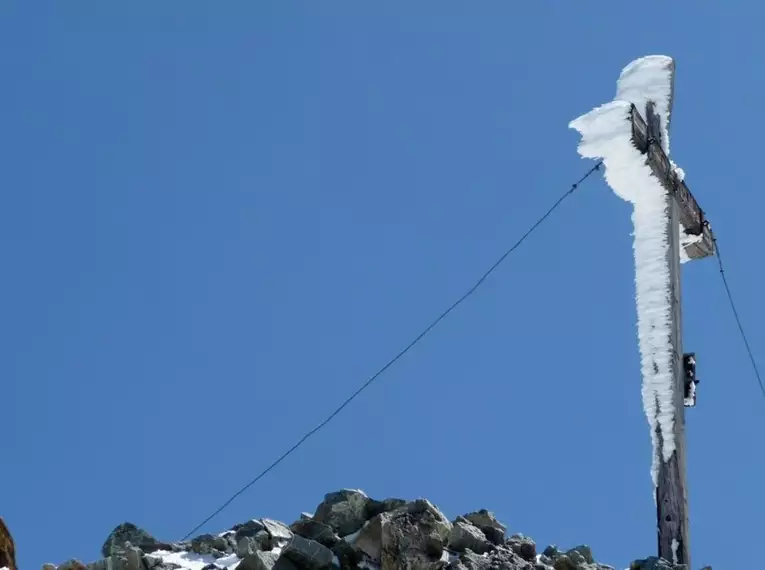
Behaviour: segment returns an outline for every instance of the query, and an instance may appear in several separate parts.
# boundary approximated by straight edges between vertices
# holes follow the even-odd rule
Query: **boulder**
[[[332,528],[328,525],[310,518],[302,518],[292,524],[289,528],[293,533],[307,539],[313,540],[323,545],[331,548],[338,542],[339,538],[334,532]]]
[[[385,512],[390,512],[406,505],[407,501],[395,498],[389,498],[381,501],[370,499],[366,507],[366,520],[369,520],[376,516]]]
[[[159,542],[146,531],[129,522],[125,522],[117,526],[108,536],[102,548],[101,553],[105,559],[113,555],[122,555],[125,551],[125,544],[128,543],[133,546],[140,548],[145,552],[156,550],[156,546]]]
[[[282,549],[281,556],[293,562],[296,566],[302,570],[321,570],[329,567],[332,563],[334,555],[330,549],[313,540],[304,538],[298,535],[294,535],[288,544]]]
[[[293,536],[293,533],[285,524],[275,520],[269,519],[260,519],[266,531],[271,538],[274,545],[284,541],[290,540]]]
[[[520,534],[514,535],[506,541],[506,546],[510,547],[518,556],[527,561],[532,562],[536,560],[537,553],[536,548],[536,543],[531,539]]]
[[[580,565],[576,562],[569,556],[565,554],[559,554],[553,561],[553,566],[554,570],[581,570]]]
[[[630,570],[676,570],[682,567],[680,566],[675,566],[665,559],[656,557],[649,557],[649,558],[632,562],[630,566]],[[683,564],[682,568],[684,568]]]
[[[466,551],[460,555],[459,559],[449,564],[448,568],[455,570],[490,570],[491,564],[489,558],[477,554],[471,551]]]
[[[453,550],[460,552],[470,550],[478,554],[482,554],[491,550],[492,545],[487,539],[484,533],[477,527],[465,519],[460,517],[453,524],[449,536],[448,543],[448,547]]]
[[[420,499],[391,512],[379,514],[382,529],[381,552],[381,570],[439,570],[444,566],[442,555],[451,530],[452,525],[438,509],[427,500]]]
[[[463,517],[480,529],[493,544],[500,545],[504,542],[507,527],[497,520],[493,513],[485,509],[463,515]]]
[[[126,549],[125,556],[126,561],[125,570],[146,570],[143,560],[143,552],[137,547],[132,546]]]
[[[209,534],[204,534],[192,539],[191,544],[191,551],[198,554],[205,555],[212,555],[217,558],[233,552],[234,549],[227,537]]]
[[[594,560],[592,552],[589,546],[585,545],[579,545],[567,551],[566,554],[574,560],[579,564],[583,562],[589,564],[593,564]]]
[[[381,559],[382,539],[382,526],[384,518],[387,522],[390,517],[384,517],[385,513],[374,517],[366,523],[358,533],[353,542],[353,548],[363,553],[375,563],[379,563]]]
[[[241,537],[254,537],[258,532],[265,531],[265,526],[261,521],[253,519],[245,523],[236,525],[231,529],[235,534],[235,539],[237,543]]]
[[[324,500],[317,508],[313,519],[329,526],[340,536],[346,536],[359,530],[368,519],[367,510],[370,503],[370,498],[360,490],[342,490],[337,492],[326,494]]]

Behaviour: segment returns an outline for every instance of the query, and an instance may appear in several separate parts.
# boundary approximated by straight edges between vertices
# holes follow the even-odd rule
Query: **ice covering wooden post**
[[[667,200],[669,251],[670,292],[672,304],[671,321],[671,341],[673,349],[672,368],[674,380],[674,434],[676,450],[666,462],[661,455],[662,444],[657,447],[659,469],[656,492],[658,545],[659,556],[676,564],[685,564],[690,568],[689,521],[686,479],[685,414],[685,374],[683,364],[681,284],[680,275],[680,251],[683,246],[689,260],[703,258],[714,254],[714,242],[710,226],[705,220],[702,212],[683,180],[679,179],[667,156],[662,149],[661,138],[661,117],[655,114],[655,102],[648,101],[645,111],[645,123],[635,107],[631,114],[633,126],[633,143],[643,153],[654,174],[668,191]],[[681,245],[681,233],[698,236],[693,243]],[[674,89],[670,89],[668,108],[672,108]],[[661,439],[661,430],[657,428],[657,436]],[[674,79],[674,65],[671,73]]]
[[[660,557],[678,564],[690,564],[688,502],[686,480],[685,427],[684,387],[685,381],[682,363],[682,317],[679,246],[680,228],[677,203],[672,189],[668,187],[667,202],[669,247],[668,258],[672,312],[671,341],[673,349],[672,368],[674,380],[674,426],[676,450],[667,462],[660,456],[663,443],[659,445],[659,467],[656,493],[658,544],[658,553]],[[654,114],[655,102],[649,101],[645,110],[648,138],[646,150],[650,161],[652,147],[661,148],[661,117]],[[661,172],[660,180],[669,179],[670,172]],[[662,438],[661,430],[657,429],[657,437]]]
[[[653,55],[637,59],[624,67],[617,83],[615,99],[571,121],[570,126],[583,135],[577,151],[583,158],[602,159],[606,180],[617,196],[633,205],[633,236],[638,334],[643,382],[641,392],[645,411],[651,430],[653,449],[652,476],[655,486],[659,556],[675,564],[690,566],[689,524],[686,479],[685,405],[693,405],[695,392],[689,391],[689,402],[685,400],[686,377],[682,342],[681,263],[714,255],[715,245],[710,225],[684,181],[684,172],[669,159],[669,125],[673,107],[675,63],[672,57]]]

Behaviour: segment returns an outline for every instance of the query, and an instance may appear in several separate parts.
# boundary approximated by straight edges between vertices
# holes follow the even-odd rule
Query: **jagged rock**
[[[127,565],[127,557],[115,555],[104,559],[92,562],[86,565],[88,570],[125,570]]]
[[[381,559],[382,537],[383,514],[376,516],[367,522],[358,533],[353,542],[353,547],[358,551],[362,552],[372,560],[379,563]],[[390,518],[386,516],[386,521]]]
[[[117,526],[110,534],[107,538],[101,550],[103,557],[107,558],[113,555],[122,555],[125,550],[125,543],[129,543],[133,546],[140,548],[145,552],[151,551],[153,546],[157,545],[159,541],[144,530],[129,522],[125,522]]]
[[[292,531],[283,523],[270,519],[261,519],[261,521],[264,526],[266,531],[274,543],[291,539],[293,535]]]
[[[406,505],[407,501],[395,498],[390,498],[380,501],[372,499],[369,499],[366,509],[366,520],[372,519],[374,517],[385,512],[393,511]]]
[[[143,561],[143,553],[140,548],[131,546],[132,547],[127,548],[125,553],[126,563],[125,570],[146,570]]]
[[[360,529],[367,519],[367,510],[370,500],[363,492],[356,490],[342,490],[337,492],[326,494],[323,502],[317,507],[314,520],[327,524],[340,536],[345,536],[353,533]]]
[[[332,547],[332,551],[339,561],[340,568],[344,570],[349,569],[356,569],[360,562],[364,559],[361,553],[354,549],[354,546],[346,542],[341,540]]]
[[[271,552],[257,552],[242,559],[237,567],[237,570],[298,570],[296,566],[289,560]]]
[[[469,550],[460,555],[459,561],[451,563],[448,567],[457,570],[534,570],[534,566],[530,563],[522,559],[510,550],[502,548],[498,548],[486,556],[479,555]]]
[[[42,570],[57,570],[57,569],[56,565],[49,563],[44,563],[42,566]]]
[[[676,566],[664,559],[656,557],[649,557],[649,558],[632,562],[630,566],[630,570],[678,570],[685,569],[685,565],[678,565]]]
[[[477,527],[460,516],[453,524],[449,535],[448,544],[449,548],[461,552],[468,549],[479,554],[483,554],[491,549],[492,545],[487,539],[484,533]]]
[[[492,564],[492,568],[500,568],[510,570],[533,570],[533,564],[523,559],[510,549],[503,547],[499,547],[489,554],[489,558]]]
[[[382,529],[381,552],[381,570],[438,570],[444,566],[441,559],[452,525],[434,505],[425,499],[419,499],[393,511],[379,515]]]
[[[592,552],[589,546],[585,545],[579,545],[567,551],[566,554],[578,563],[581,564],[578,556],[581,556],[585,563],[590,564],[594,563]]]
[[[242,537],[238,542],[236,546],[235,551],[236,555],[240,558],[244,558],[249,555],[261,550],[258,543],[254,537]]]
[[[144,555],[143,560],[147,570],[176,570],[182,567],[177,564],[165,562],[158,556],[148,555]],[[108,568],[105,564],[103,567],[97,570],[117,570],[113,568]],[[101,561],[105,563],[107,561]]]
[[[235,534],[236,543],[243,537],[254,537],[258,532],[265,531],[265,526],[261,521],[253,519],[245,523],[236,525],[231,529]]]
[[[205,555],[212,555],[216,557],[220,557],[230,553],[234,550],[230,542],[226,537],[209,534],[203,534],[191,540],[191,551],[198,554]]]
[[[505,541],[506,526],[497,520],[493,513],[485,509],[484,509],[464,515],[465,518],[481,530],[492,543],[496,545],[500,545]]]
[[[58,570],[87,570],[87,566],[80,561],[76,559],[71,559],[58,566]]]
[[[552,544],[538,557],[535,542],[519,533],[505,539],[506,527],[489,511],[481,510],[459,517],[451,524],[432,503],[422,498],[408,503],[400,499],[373,500],[360,491],[344,490],[326,495],[315,515],[303,514],[290,526],[272,519],[254,519],[238,525],[219,535],[205,534],[191,540],[168,544],[160,542],[143,530],[130,523],[121,524],[112,531],[102,548],[105,558],[85,565],[73,559],[57,567],[48,564],[41,570],[183,570],[181,565],[164,561],[158,550],[193,554],[189,557],[200,570],[224,570],[222,557],[235,552],[239,570],[339,570],[358,570],[362,568],[381,570],[587,570],[615,570],[609,566],[596,563],[589,547],[584,544],[563,552]],[[630,570],[688,570],[685,566],[672,564],[656,558],[634,561]],[[232,556],[224,563],[229,566],[235,561]],[[211,557],[200,560],[198,555]]]
[[[466,551],[460,555],[459,559],[449,564],[448,568],[454,570],[489,570],[491,565],[489,558],[477,554],[471,551]]]
[[[286,558],[291,561],[302,570],[320,570],[328,567],[332,564],[333,558],[333,554],[330,549],[313,540],[307,539],[295,534],[288,544],[283,548],[281,556]]]
[[[545,556],[552,560],[556,558],[561,554],[559,550],[556,545],[548,545],[543,552],[543,556]]]
[[[513,551],[523,559],[529,561],[534,561],[537,555],[536,544],[533,540],[520,534],[514,535],[506,541],[506,545],[510,547]]]
[[[331,547],[338,542],[339,538],[330,526],[310,518],[302,518],[295,522],[289,527],[292,532],[304,538],[316,541],[325,546]]]
[[[581,564],[574,561],[569,555],[565,554],[560,554],[554,559],[553,566],[554,570],[581,570]],[[582,563],[585,563],[583,559],[580,554],[580,558],[582,558]]]

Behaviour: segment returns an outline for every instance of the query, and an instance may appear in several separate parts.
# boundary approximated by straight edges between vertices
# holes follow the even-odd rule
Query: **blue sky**
[[[481,2],[337,2],[3,3],[0,7],[0,185],[2,452],[0,508],[16,539],[21,568],[73,558],[93,560],[112,527],[128,519],[167,541],[180,538],[330,411],[466,288],[585,170],[569,120],[612,98],[620,69],[635,57],[661,52],[677,59],[676,95],[671,137],[674,157],[713,223],[753,348],[762,356],[760,222],[765,202],[761,187],[762,7],[750,2]],[[359,486],[373,496],[428,497],[451,516],[489,507],[514,531],[566,547],[588,542],[600,560],[619,566],[655,550],[649,431],[641,408],[629,209],[595,176],[466,303],[317,436],[204,528],[213,531],[262,515],[290,521],[315,507],[326,491]],[[765,408],[729,311],[713,258],[684,267],[685,346],[698,354],[699,404],[688,416],[688,466],[693,566],[741,567],[762,532]]]

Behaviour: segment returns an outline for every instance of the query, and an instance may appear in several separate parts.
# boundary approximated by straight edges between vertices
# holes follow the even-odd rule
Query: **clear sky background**
[[[620,69],[634,58],[659,52],[677,59],[676,94],[671,137],[673,157],[713,223],[753,348],[765,359],[762,296],[762,178],[763,8],[752,2],[434,2],[3,2],[0,6],[0,300],[2,448],[0,511],[14,533],[21,570],[73,558],[94,560],[112,527],[129,519],[164,540],[178,540],[337,405],[469,286],[591,163],[579,158],[569,120],[613,98]],[[592,178],[466,303],[317,436],[204,528],[216,532],[248,518],[265,516],[292,521],[339,487],[363,488],[373,497],[431,498],[449,517],[488,507],[514,531],[565,547],[588,542],[599,560],[621,567],[656,550],[648,426],[641,406],[629,209],[597,176]],[[684,266],[685,346],[698,353],[699,406],[688,414],[688,470],[694,567],[743,568],[762,536],[765,408],[724,296],[714,258]]]

